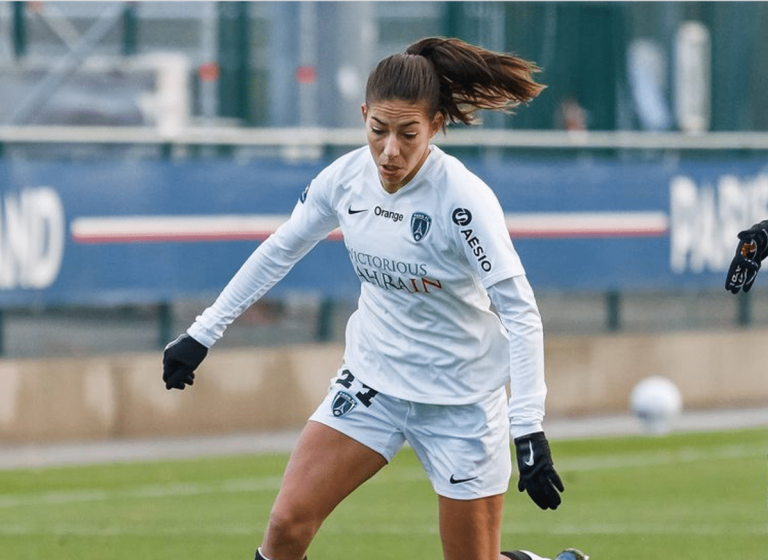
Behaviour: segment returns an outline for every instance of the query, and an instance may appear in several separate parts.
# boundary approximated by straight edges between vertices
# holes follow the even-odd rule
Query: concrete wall
[[[161,380],[161,353],[70,359],[0,360],[0,443],[177,435],[199,433],[208,434],[293,428],[300,427],[327,391],[328,382],[340,364],[343,347],[334,345],[241,350],[213,349],[200,369],[194,386],[183,391],[166,391]],[[546,351],[549,417],[598,414],[626,411],[630,391],[636,382],[649,375],[660,375],[670,378],[680,387],[686,408],[768,406],[768,377],[762,350],[768,338],[768,331],[753,330],[738,332],[718,332],[558,337],[547,338]]]

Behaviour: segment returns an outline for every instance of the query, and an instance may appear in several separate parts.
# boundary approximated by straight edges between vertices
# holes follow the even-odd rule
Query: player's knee
[[[295,510],[278,509],[273,509],[270,515],[268,526],[268,530],[271,541],[281,543],[292,547],[301,546],[307,547],[319,528],[321,520],[316,519],[308,513]]]

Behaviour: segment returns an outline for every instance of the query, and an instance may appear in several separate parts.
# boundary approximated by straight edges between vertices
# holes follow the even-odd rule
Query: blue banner
[[[307,183],[324,167],[324,163],[290,165],[282,162],[182,161],[45,162],[7,160],[0,162],[0,307],[46,304],[115,304],[166,301],[185,296],[216,295],[256,246],[287,217]],[[467,162],[468,166],[494,188],[505,211],[509,230],[535,289],[580,290],[645,290],[720,287],[736,245],[736,232],[768,217],[768,164],[761,160],[710,160],[701,162],[568,160],[554,160]],[[356,298],[360,288],[339,234],[335,232],[302,260],[272,292],[311,291],[338,298]]]

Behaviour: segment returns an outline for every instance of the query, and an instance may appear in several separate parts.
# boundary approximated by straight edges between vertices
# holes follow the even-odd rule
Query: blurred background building
[[[754,292],[735,298],[722,289],[737,231],[768,215],[768,115],[764,109],[768,79],[768,2],[159,2],[0,2],[0,355],[10,357],[69,356],[158,349],[192,321],[265,234],[264,221],[288,214],[304,186],[332,157],[364,143],[359,109],[368,72],[378,60],[427,35],[454,36],[492,49],[512,52],[539,63],[545,93],[513,117],[485,114],[481,128],[452,127],[443,141],[446,150],[464,156],[497,191],[513,225],[536,221],[515,240],[535,287],[547,333],[736,329],[768,325],[768,300],[758,282]],[[286,284],[246,313],[221,343],[228,346],[339,340],[358,293],[341,243],[335,243],[286,279]],[[229,219],[241,213],[252,221],[224,232],[207,230],[208,222],[191,224],[192,233],[140,234],[151,220],[206,215]],[[336,268],[349,276],[334,282]]]
[[[280,126],[313,125],[338,128],[358,124],[357,113],[361,88],[373,63],[426,35],[455,36],[494,49],[510,51],[538,62],[549,90],[516,119],[492,118],[485,126],[528,129],[562,128],[569,105],[581,106],[583,125],[595,130],[661,130],[697,128],[704,130],[768,130],[768,118],[761,109],[762,86],[768,78],[768,63],[758,54],[768,49],[768,38],[762,28],[768,6],[762,2],[155,2],[141,2],[0,2],[0,58],[3,70],[3,121],[19,124],[146,124],[159,118],[137,93],[152,88],[147,72],[151,67],[172,74],[183,64],[187,75],[176,77],[189,87],[189,105],[176,107],[193,119],[221,119],[238,126]],[[699,125],[687,122],[678,105],[691,105],[693,95],[703,95]],[[34,107],[21,111],[19,106],[50,72],[60,77],[54,89],[50,76]],[[705,80],[706,91],[696,91],[695,80]]]

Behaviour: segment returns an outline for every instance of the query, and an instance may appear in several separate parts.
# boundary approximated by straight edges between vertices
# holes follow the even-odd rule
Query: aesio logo
[[[471,212],[467,209],[463,208],[458,208],[453,211],[452,216],[452,221],[457,225],[461,226],[465,226],[469,224],[472,220],[472,216]]]
[[[489,259],[477,236],[475,236],[472,228],[468,228],[460,230],[473,255],[475,256],[480,267],[484,271],[489,273],[492,268],[492,264]],[[452,221],[457,225],[461,227],[466,226],[472,222],[472,214],[468,209],[462,208],[456,208],[452,214]]]

